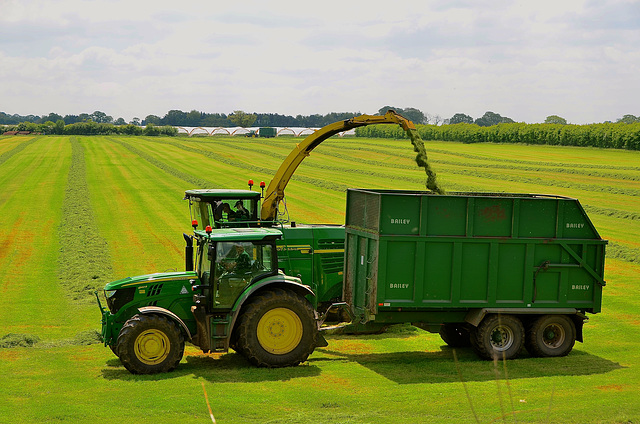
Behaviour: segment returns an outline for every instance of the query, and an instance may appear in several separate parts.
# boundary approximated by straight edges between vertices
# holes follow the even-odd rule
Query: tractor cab
[[[278,275],[277,256],[275,242],[283,235],[279,230],[268,228],[228,228],[203,231],[196,231],[195,236],[198,242],[195,262],[197,273],[200,278],[202,291],[202,296],[199,300],[206,307],[207,312],[229,310],[233,307],[241,293],[251,284],[270,276]]]
[[[186,190],[184,199],[189,201],[191,224],[195,230],[204,229],[208,226],[214,229],[240,227],[248,228],[257,226],[259,218],[261,192],[246,190],[204,189]]]

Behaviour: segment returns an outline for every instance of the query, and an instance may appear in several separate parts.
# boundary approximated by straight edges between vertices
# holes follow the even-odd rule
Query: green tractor
[[[226,352],[231,348],[243,355],[254,365],[268,367],[294,366],[306,360],[316,346],[326,346],[326,342],[318,330],[322,322],[308,298],[313,298],[314,292],[295,277],[287,276],[279,270],[276,241],[282,237],[282,232],[273,228],[238,228],[212,229],[209,225],[205,231],[195,230],[193,236],[187,236],[186,272],[160,273],[128,278],[109,283],[104,289],[108,309],[100,306],[102,313],[102,338],[132,374],[148,374],[172,371],[183,357],[185,342],[189,342],[201,348],[203,352]]]
[[[328,345],[320,331],[340,326],[339,322],[351,319],[345,303],[341,301],[344,263],[344,225],[298,225],[283,219],[278,208],[283,204],[285,212],[284,190],[296,169],[315,147],[331,136],[357,127],[375,124],[398,124],[408,131],[415,131],[413,124],[390,110],[383,116],[364,115],[329,125],[315,132],[299,143],[281,165],[268,187],[260,182],[261,191],[246,190],[189,190],[184,194],[189,203],[194,234],[184,236],[186,244],[186,272],[162,273],[127,278],[107,284],[104,290],[108,309],[103,307],[96,292],[102,315],[102,338],[131,373],[146,374],[171,371],[183,357],[185,341],[201,348],[203,352],[227,352],[230,348],[242,354],[254,365],[269,367],[293,366],[305,361],[315,347]],[[323,326],[325,320],[337,322],[336,326]]]

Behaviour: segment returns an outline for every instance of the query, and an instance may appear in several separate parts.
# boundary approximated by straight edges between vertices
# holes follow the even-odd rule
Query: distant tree
[[[160,124],[165,122],[163,122],[167,117],[168,113],[163,117],[165,118],[160,118],[159,116],[153,115],[147,115],[147,116],[144,120],[143,125],[147,125],[151,124],[156,125],[162,125]],[[172,124],[170,123],[168,124],[166,122],[165,125],[184,125],[186,124],[180,123]],[[175,118],[173,115],[169,120]],[[178,112],[180,111],[176,111],[174,112]],[[180,119],[177,120],[180,121]]]
[[[415,124],[427,124],[428,120],[424,113],[418,109],[414,108],[405,108],[400,113],[406,118],[410,120]]]
[[[470,116],[462,113],[455,113],[449,120],[449,124],[467,123],[470,124],[474,123],[474,119]]]
[[[616,121],[618,123],[631,123],[640,122],[640,118],[630,114],[626,114],[621,118]]]
[[[385,106],[377,111],[379,115],[384,115],[387,111],[392,110],[400,114],[404,117],[410,120],[415,124],[425,124],[429,123],[427,118],[423,112],[416,108],[401,108],[390,106]]]
[[[139,118],[138,117],[134,117],[130,123],[131,125],[140,126],[141,124],[141,122]],[[151,114],[150,116],[152,116]],[[158,119],[160,119],[159,117]]]
[[[50,113],[49,115],[43,116],[42,117],[40,121],[43,122],[49,121],[54,122],[55,122],[58,120],[63,119],[61,115],[54,113]]]
[[[436,114],[433,114],[427,113],[425,115],[427,123],[433,125],[439,125],[443,123],[443,119],[440,115]]]
[[[215,114],[204,114],[204,116],[200,122],[200,126],[211,127],[221,127],[230,126],[231,122],[227,118],[226,114],[213,113]]]
[[[473,122],[477,124],[477,125],[485,127],[495,125],[502,123],[512,123],[514,122],[511,118],[505,117],[493,112],[487,111],[482,117],[477,119]]]
[[[61,119],[59,119],[55,122],[54,129],[55,134],[62,135],[64,131],[65,123],[65,121]]]
[[[257,119],[254,125],[259,126],[286,127],[290,127],[301,126],[294,116],[287,115],[283,115],[270,113],[268,114],[257,114]]]
[[[191,110],[186,116],[186,125],[194,127],[201,126],[201,121],[203,117],[203,113],[196,110]]]
[[[126,121],[121,117],[117,119],[112,123],[115,125],[126,125]]]
[[[397,111],[395,112],[401,113],[402,109],[403,108],[399,108],[391,106],[384,106],[378,110],[378,114],[380,115],[384,115],[387,111],[392,110]]]
[[[556,115],[549,115],[551,116],[547,116],[544,122],[544,123],[551,124],[559,124],[566,125],[567,123],[566,119]]]
[[[54,127],[55,129],[55,123],[49,120],[41,124],[39,124],[40,129],[39,129],[42,133],[47,134],[54,134],[55,132]]]
[[[97,123],[111,123],[113,122],[113,118],[105,113],[100,111],[95,111],[88,117],[92,120]]]
[[[237,110],[228,116],[229,120],[236,125],[244,128],[251,127],[258,117],[254,114],[248,114],[241,110]]]
[[[85,113],[81,113],[78,117],[77,122],[85,122],[93,119],[91,117],[89,114]],[[66,119],[65,117],[65,122],[67,122]]]
[[[144,120],[144,124],[148,125],[149,124],[160,125],[163,120],[163,118],[161,118],[155,115],[148,115]],[[167,124],[170,125],[182,125],[180,124]]]
[[[162,118],[161,123],[163,125],[184,126],[188,126],[187,121],[188,121],[187,117],[187,113],[180,110],[171,110]],[[145,122],[148,124],[149,123],[145,118]]]
[[[78,115],[65,115],[63,119],[66,125],[67,124],[73,124],[79,122],[81,122],[81,120]]]

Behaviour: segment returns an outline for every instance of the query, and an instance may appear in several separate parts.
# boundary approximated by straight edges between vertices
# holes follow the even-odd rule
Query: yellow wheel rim
[[[155,365],[161,363],[168,357],[170,350],[170,343],[166,334],[156,329],[151,329],[143,332],[137,337],[134,344],[135,354],[138,360],[147,365]]]
[[[284,308],[275,308],[265,313],[258,323],[257,330],[257,337],[260,344],[267,352],[281,355],[286,354],[294,350],[299,344],[302,338],[303,332],[302,322],[298,315],[290,309]]]

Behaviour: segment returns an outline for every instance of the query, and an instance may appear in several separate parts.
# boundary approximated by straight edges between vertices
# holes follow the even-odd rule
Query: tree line
[[[158,126],[210,127],[257,126],[288,127],[321,127],[334,122],[360,115],[360,112],[345,112],[339,113],[333,112],[323,115],[319,114],[290,116],[274,113],[246,113],[242,111],[235,111],[229,115],[222,113],[207,113],[194,110],[187,112],[179,110],[170,110],[162,117],[155,115],[147,115],[144,119],[134,118],[128,123],[122,118],[113,119],[113,117],[101,111],[76,115],[62,115],[54,113],[42,116],[32,115],[21,116],[16,114],[12,115],[0,111],[0,125],[17,125],[23,123],[43,124],[47,122],[55,123],[62,120],[66,125],[86,122],[90,121],[99,124],[112,124],[117,126],[128,125],[144,126],[151,124]]]
[[[381,115],[392,109],[414,122],[418,126],[421,137],[426,140],[448,140],[468,143],[479,142],[495,142],[606,147],[640,150],[640,117],[629,114],[625,115],[614,123],[608,122],[600,124],[578,125],[568,124],[565,118],[555,115],[548,116],[543,124],[533,124],[517,123],[512,119],[490,111],[475,119],[465,113],[457,113],[447,120],[437,115],[426,113],[416,108],[404,108],[385,106],[377,111]],[[195,110],[188,112],[171,110],[162,117],[148,114],[143,121],[135,117],[128,123],[121,118],[116,119],[99,110],[90,114],[70,115],[63,116],[53,113],[41,116],[31,115],[23,116],[0,113],[0,125],[5,125],[4,131],[26,131],[50,134],[95,135],[99,134],[150,135],[177,135],[176,126],[195,127],[269,126],[276,127],[320,127],[361,114],[350,112],[292,116],[272,113],[246,113],[238,109],[230,114],[200,112]],[[373,137],[404,138],[404,133],[396,126],[370,126],[357,129],[357,136]]]
[[[127,123],[122,117],[116,119],[102,111],[95,111],[91,113],[82,113],[78,115],[62,115],[55,113],[41,116],[33,115],[22,116],[17,114],[10,115],[4,112],[0,112],[0,125],[15,125],[29,122],[39,124],[50,122],[55,123],[62,120],[66,125],[91,121],[100,124],[129,125],[143,126],[150,124],[157,126],[215,127],[250,126],[297,127],[321,127],[334,122],[360,115],[360,112],[332,112],[327,114],[299,115],[294,116],[274,113],[247,113],[237,110],[230,114],[218,113],[207,113],[195,110],[188,112],[177,110],[170,110],[162,117],[155,115],[148,115],[143,119],[135,117]],[[404,108],[389,106],[384,106],[378,110],[378,114],[382,115],[391,108],[416,124],[433,125],[449,125],[462,123],[473,124],[484,127],[507,123],[515,123],[514,119],[487,110],[483,116],[475,119],[466,113],[457,113],[447,119],[443,119],[440,115],[427,113],[412,107]],[[566,119],[556,115],[551,115],[546,118],[545,123],[567,124]],[[640,118],[628,113],[616,122],[632,123],[640,122]]]

